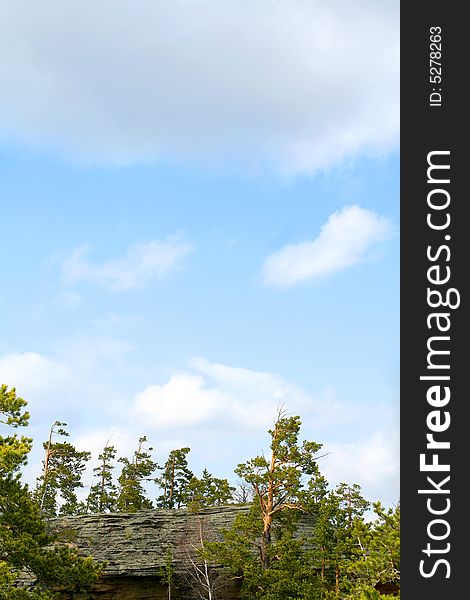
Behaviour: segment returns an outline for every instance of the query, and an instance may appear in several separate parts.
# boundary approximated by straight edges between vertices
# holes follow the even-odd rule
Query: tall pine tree
[[[393,598],[399,598],[400,578],[400,504],[388,510],[384,508],[380,502],[375,502],[373,506],[376,517],[374,521],[355,530],[357,541],[354,558],[347,566],[349,585],[348,589],[351,596],[356,597],[360,596],[374,598],[377,593],[377,587],[386,583],[389,589],[395,587],[396,593]],[[387,599],[392,600],[392,595],[387,595]]]
[[[95,513],[112,512],[116,510],[117,500],[117,487],[114,483],[113,478],[113,471],[115,467],[113,463],[116,456],[116,448],[107,443],[99,457],[99,466],[94,468],[94,476],[97,481],[90,489],[86,504],[87,508],[87,512]]]
[[[92,585],[101,572],[101,567],[93,563],[92,558],[80,558],[75,550],[65,545],[53,544],[54,540],[46,532],[45,522],[38,505],[32,498],[27,486],[21,482],[21,467],[26,464],[28,454],[31,448],[31,440],[24,436],[19,436],[10,430],[28,425],[29,415],[25,408],[27,403],[17,395],[14,388],[8,389],[7,385],[0,385],[0,597],[6,600],[50,600],[56,597],[54,592],[59,591],[65,592],[84,591]],[[35,581],[33,589],[21,586],[17,581],[18,573],[28,571]]]
[[[197,511],[204,507],[219,506],[232,502],[235,488],[231,487],[227,479],[223,479],[212,476],[207,469],[204,469],[201,478],[193,476],[188,485],[187,496],[188,507],[192,510]]]
[[[363,528],[363,515],[370,504],[362,497],[359,484],[349,485],[341,482],[337,487],[322,498],[317,511],[317,522],[313,542],[315,549],[313,553],[314,561],[321,563],[321,579],[324,590],[333,592],[337,595],[344,591],[344,584],[347,577],[347,566],[355,555],[358,541],[357,532]]]
[[[45,453],[45,457],[43,461],[43,471],[37,481],[36,496],[43,514],[48,517],[53,517],[58,515],[73,515],[84,511],[85,505],[77,498],[77,490],[83,488],[82,475],[91,456],[90,452],[77,450],[74,445],[66,441],[54,441],[54,437],[65,438],[70,435],[65,429],[66,423],[56,421],[51,427],[48,440],[44,442],[43,446]]]
[[[189,495],[189,485],[194,475],[188,467],[187,455],[190,451],[190,447],[185,447],[178,449],[172,450],[169,454],[168,458],[163,467],[161,467],[162,475],[155,480],[163,493],[157,498],[157,506],[161,508],[178,508],[187,504]]]
[[[304,482],[305,476],[313,477],[318,475],[318,467],[315,456],[322,446],[318,443],[307,441],[300,443],[298,439],[300,431],[301,422],[298,416],[288,417],[283,410],[279,410],[273,429],[269,430],[271,439],[270,454],[267,458],[263,455],[258,456],[244,463],[239,464],[235,472],[240,477],[252,486],[255,501],[259,507],[262,524],[262,532],[260,548],[260,559],[262,568],[267,569],[270,565],[270,554],[269,549],[271,544],[273,523],[279,515],[288,511],[303,510]]]
[[[138,441],[138,445],[131,459],[124,457],[118,459],[123,465],[121,472],[118,478],[118,495],[116,503],[117,510],[123,512],[133,512],[143,509],[152,508],[153,504],[147,497],[143,482],[152,480],[152,475],[157,467],[157,465],[152,459],[149,453],[152,449],[144,447],[147,440],[146,436],[142,436]]]
[[[316,600],[321,598],[320,582],[315,570],[306,558],[306,551],[303,541],[296,537],[296,529],[300,515],[310,513],[314,494],[321,496],[325,482],[319,473],[316,455],[322,444],[307,441],[298,442],[301,424],[299,416],[289,417],[281,410],[278,414],[273,428],[268,431],[271,439],[269,455],[258,456],[238,465],[235,473],[251,486],[253,499],[250,509],[237,515],[231,528],[223,531],[223,542],[206,542],[206,548],[216,563],[228,565],[231,577],[241,579],[240,596],[251,600]]]

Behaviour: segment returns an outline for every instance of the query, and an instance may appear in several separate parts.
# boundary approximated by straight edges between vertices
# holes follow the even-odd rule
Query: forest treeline
[[[31,439],[14,431],[28,425],[30,416],[26,409],[27,403],[6,385],[1,385],[0,395],[0,600],[27,599],[50,600],[59,592],[89,590],[104,568],[89,558],[80,557],[72,547],[54,542],[47,532],[47,519],[61,515],[112,512],[133,512],[147,508],[188,509],[196,514],[204,507],[244,503],[248,508],[236,517],[232,527],[223,531],[221,541],[205,539],[201,531],[196,560],[191,560],[197,592],[202,600],[217,600],[220,583],[229,578],[239,581],[241,598],[252,600],[325,600],[340,599],[377,600],[387,584],[399,598],[399,505],[386,510],[379,501],[371,504],[362,496],[360,485],[341,483],[332,490],[319,468],[322,444],[300,440],[301,419],[280,409],[268,434],[270,451],[236,465],[234,471],[240,482],[236,487],[206,469],[197,477],[188,466],[189,447],[173,449],[161,465],[154,461],[145,435],[138,440],[132,456],[118,457],[116,448],[108,442],[99,456],[89,492],[85,494],[83,478],[91,453],[77,450],[69,438],[65,423],[56,420],[43,444],[44,457],[41,471],[32,490],[21,480],[21,473],[32,446]],[[176,583],[171,552],[161,578],[168,589],[168,598]],[[308,518],[314,524],[307,540],[296,535],[300,518]],[[36,585],[33,589],[21,586],[21,572],[35,575]],[[207,565],[214,563],[226,565],[222,572],[212,573]],[[372,507],[376,519],[366,521],[365,514]]]
[[[153,449],[148,445],[146,435],[139,438],[132,456],[117,458],[117,449],[107,442],[98,457],[98,465],[93,470],[93,482],[87,495],[83,493],[85,486],[83,476],[88,462],[92,457],[89,451],[80,451],[68,440],[69,436],[64,422],[55,421],[50,430],[48,440],[43,443],[44,455],[42,474],[38,476],[33,495],[40,507],[43,515],[48,518],[65,515],[110,512],[131,512],[152,508],[187,508],[194,509],[248,500],[247,491],[243,494],[243,484],[238,490],[230,485],[227,479],[215,477],[205,468],[199,478],[190,469],[188,463],[189,447],[178,448],[171,451],[162,466],[154,461],[151,454]]]

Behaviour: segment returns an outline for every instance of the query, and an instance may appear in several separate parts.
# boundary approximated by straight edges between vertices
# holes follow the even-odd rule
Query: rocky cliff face
[[[58,535],[60,540],[76,545],[84,555],[92,555],[97,562],[107,561],[105,573],[108,577],[124,576],[137,577],[159,576],[165,565],[169,552],[173,550],[173,560],[176,570],[180,570],[187,556],[188,545],[197,546],[201,532],[206,540],[220,539],[220,530],[230,527],[236,515],[246,510],[245,506],[227,506],[204,509],[198,515],[182,509],[153,509],[130,513],[97,514],[58,518],[51,522],[51,531]]]
[[[197,514],[181,509],[176,510],[158,509],[146,510],[133,513],[98,514],[59,518],[50,522],[50,528],[62,542],[76,546],[83,555],[93,556],[97,562],[107,562],[103,575],[90,594],[64,594],[64,600],[169,600],[168,587],[162,583],[162,573],[170,555],[177,584],[171,591],[171,600],[191,600],[202,597],[197,592],[198,585],[194,577],[199,560],[196,549],[201,546],[201,539],[212,541],[220,539],[222,530],[230,527],[236,515],[247,510],[245,505],[206,508]],[[237,600],[236,584],[218,576],[221,565],[211,565],[211,576],[220,586],[216,598],[222,600]],[[301,522],[299,529],[300,536],[311,533],[311,522]]]
[[[205,509],[197,514],[182,509],[174,510],[155,509],[140,511],[136,513],[97,514],[58,518],[50,522],[51,531],[57,535],[60,541],[77,546],[81,554],[91,556],[98,562],[107,562],[102,577],[91,593],[64,595],[64,600],[168,600],[168,587],[162,584],[162,573],[170,555],[178,586],[172,590],[171,598],[185,600],[199,598],[193,578],[194,566],[191,561],[199,562],[196,550],[201,544],[201,539],[213,541],[220,538],[220,530],[230,527],[236,515],[247,510],[245,506],[228,506]],[[237,596],[234,584],[221,591],[218,597],[228,600],[234,600]],[[211,565],[212,577],[217,577],[219,565]]]

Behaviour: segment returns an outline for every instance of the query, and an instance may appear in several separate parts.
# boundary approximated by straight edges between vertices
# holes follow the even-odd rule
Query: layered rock
[[[54,519],[50,523],[51,532],[58,536],[58,541],[76,546],[82,555],[91,556],[98,562],[106,562],[102,577],[91,592],[64,594],[64,600],[168,600],[168,587],[162,583],[162,575],[170,557],[176,583],[171,594],[172,599],[189,600],[199,597],[196,590],[197,584],[192,580],[195,568],[193,562],[200,563],[196,549],[201,546],[201,539],[213,541],[221,538],[221,531],[231,526],[236,515],[247,510],[247,506],[224,506],[204,509],[197,514],[181,509],[174,510],[160,509],[145,510],[133,513],[92,514]],[[225,600],[235,600],[237,596],[236,585],[222,582],[224,589],[220,591],[219,597]],[[220,565],[211,565],[211,579],[217,579]]]
[[[170,558],[176,584],[171,591],[171,600],[190,600],[203,597],[197,594],[197,584],[194,580],[195,569],[201,563],[197,551],[201,546],[201,540],[210,541],[221,539],[221,530],[230,528],[236,516],[248,510],[246,504],[202,509],[198,514],[182,509],[152,509],[131,513],[93,514],[58,518],[50,521],[51,532],[57,535],[59,541],[77,547],[81,555],[91,556],[98,562],[106,562],[102,577],[91,592],[64,594],[64,600],[169,600],[168,587],[161,582],[165,568]],[[210,577],[219,587],[217,598],[221,600],[237,600],[237,583],[220,575],[222,565],[211,564]],[[306,519],[299,524],[298,535],[309,537],[312,532],[312,523]]]
[[[173,563],[176,571],[181,570],[187,557],[188,545],[197,546],[201,531],[205,540],[213,541],[220,538],[220,531],[231,526],[236,515],[247,510],[245,506],[232,506],[208,508],[196,514],[184,509],[156,509],[144,510],[134,513],[113,513],[84,515],[58,518],[50,522],[51,531],[62,541],[70,543],[78,547],[81,554],[92,556],[98,562],[106,561],[107,565],[104,572],[106,577],[119,576],[138,577],[159,576],[166,563],[169,551],[173,553]]]

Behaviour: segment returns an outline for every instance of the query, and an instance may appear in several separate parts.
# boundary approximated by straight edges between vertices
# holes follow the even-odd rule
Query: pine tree
[[[152,502],[147,498],[143,484],[144,481],[149,481],[157,466],[149,453],[153,448],[144,448],[147,441],[146,435],[138,439],[138,446],[131,460],[124,456],[118,459],[123,465],[120,476],[118,478],[118,495],[116,503],[117,510],[123,512],[132,512],[153,507]]]
[[[27,461],[27,456],[31,449],[32,445],[32,440],[24,436],[18,437],[18,434],[11,434],[1,437],[0,454],[0,477],[16,478],[20,469]],[[8,389],[8,385],[2,384],[0,390],[0,424],[15,429],[28,424],[30,416],[23,408],[28,404],[23,399],[17,396],[15,388]]]
[[[301,423],[299,416],[287,417],[284,411],[280,410],[272,430],[268,430],[272,440],[270,446],[271,452],[268,459],[263,454],[238,465],[235,473],[252,486],[255,501],[259,504],[263,526],[260,549],[260,557],[262,568],[267,569],[270,565],[270,558],[271,532],[276,516],[283,512],[304,509],[303,501],[304,497],[304,476],[314,477],[319,473],[315,455],[322,446],[318,443],[305,441],[300,445],[298,440]]]
[[[347,566],[350,583],[350,597],[359,597],[359,594],[372,597],[378,584],[394,584],[399,590],[400,578],[400,504],[386,511],[380,502],[374,502],[373,507],[377,518],[372,522],[355,531],[355,535],[358,542],[356,549],[355,556]],[[389,594],[388,598],[393,599]]]
[[[204,468],[201,479],[193,476],[188,485],[188,505],[190,509],[196,511],[204,507],[219,506],[233,501],[233,495],[236,489],[230,486],[229,482],[225,479],[217,478],[212,476],[207,469]]]
[[[176,586],[175,578],[174,557],[174,548],[171,546],[169,546],[166,553],[164,566],[160,570],[160,575],[163,585],[166,585],[167,591],[167,600],[171,600],[173,591]]]
[[[71,443],[64,441],[53,441],[54,436],[68,437],[69,433],[65,429],[66,423],[56,421],[51,427],[48,440],[43,445],[45,452],[42,475],[37,479],[37,486],[35,494],[43,514],[50,518],[59,515],[73,515],[84,511],[84,504],[78,500],[77,490],[84,487],[82,481],[82,476],[86,466],[86,462],[91,458],[91,453],[86,451],[78,451]]]
[[[232,576],[241,579],[241,597],[253,600],[315,600],[321,598],[321,582],[311,562],[306,560],[307,554],[302,540],[298,539],[295,534],[300,515],[311,513],[314,493],[320,498],[325,480],[320,476],[316,455],[322,444],[306,441],[299,443],[300,421],[299,416],[289,417],[281,410],[278,414],[273,429],[269,430],[271,440],[269,457],[262,455],[238,465],[235,473],[251,486],[254,499],[248,512],[237,515],[231,528],[223,532],[223,542],[207,542],[206,547],[215,562],[227,565]]]
[[[92,485],[86,502],[87,508],[87,512],[95,513],[112,512],[116,510],[117,498],[117,487],[113,481],[113,472],[114,466],[113,462],[116,456],[116,448],[107,444],[99,456],[99,466],[93,469],[94,475],[98,480],[96,484]]]
[[[341,482],[335,490],[331,491],[321,499],[317,513],[317,522],[313,542],[316,548],[314,554],[314,560],[320,561],[322,583],[325,590],[331,590],[336,594],[344,592],[343,585],[346,576],[347,566],[354,557],[357,546],[357,531],[364,526],[362,517],[370,504],[362,497],[359,484],[350,485]]]
[[[29,415],[25,410],[26,402],[17,395],[14,388],[8,389],[7,385],[0,385],[0,598],[24,600],[50,600],[56,597],[52,590],[57,590],[66,592],[86,590],[94,583],[101,571],[101,567],[93,563],[91,558],[80,558],[75,550],[67,546],[51,543],[55,541],[46,532],[45,523],[37,502],[33,500],[26,485],[21,482],[21,467],[26,464],[28,454],[31,448],[31,439],[9,432],[3,436],[3,427],[14,428],[28,425]],[[26,570],[37,579],[34,589],[25,588],[16,583],[18,572]]]
[[[189,469],[186,455],[190,452],[190,448],[186,447],[178,449],[172,450],[169,454],[168,458],[163,467],[161,467],[162,472],[161,476],[155,479],[163,493],[157,498],[157,506],[161,508],[179,508],[188,502],[189,486],[194,474]]]

